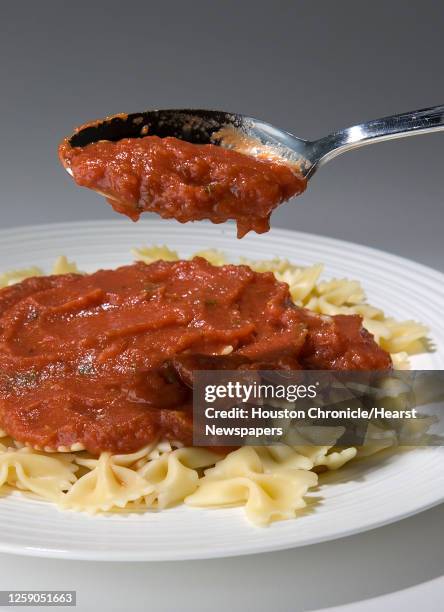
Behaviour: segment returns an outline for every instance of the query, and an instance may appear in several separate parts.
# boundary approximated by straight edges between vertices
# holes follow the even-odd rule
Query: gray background
[[[317,138],[335,129],[377,117],[444,103],[444,88],[442,75],[444,3],[419,1],[328,2],[239,0],[178,2],[166,0],[138,2],[128,1],[25,2],[16,0],[1,6],[0,45],[0,114],[2,142],[0,162],[2,225],[114,217],[113,211],[95,194],[76,188],[57,163],[56,144],[79,123],[113,113],[159,107],[209,107],[248,113],[269,121],[302,137]],[[336,159],[317,174],[305,196],[282,207],[274,216],[274,225],[325,234],[376,246],[443,269],[443,133],[375,145]]]
[[[79,123],[113,113],[159,107],[210,107],[247,113],[263,118],[302,137],[316,138],[338,128],[385,115],[444,103],[442,71],[444,3],[433,1],[253,1],[133,2],[26,2],[14,0],[0,8],[0,126],[1,226],[114,217],[114,213],[98,196],[75,187],[57,163],[56,150],[59,140]],[[132,609],[142,609],[143,602],[158,609],[240,609],[250,604],[259,609],[314,609],[350,603],[352,609],[373,610],[395,607],[437,609],[444,593],[444,556],[440,543],[444,514],[442,507],[374,532],[307,549],[233,560],[155,565],[108,565],[29,560],[0,556],[0,588],[78,588],[80,609],[96,609],[101,600],[111,610],[121,610],[130,598]],[[329,235],[382,248],[443,270],[443,165],[444,133],[371,146],[333,161],[317,174],[305,196],[281,208],[274,216],[273,225]]]

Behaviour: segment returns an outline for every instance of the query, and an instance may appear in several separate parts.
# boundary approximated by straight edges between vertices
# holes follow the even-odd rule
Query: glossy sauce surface
[[[192,369],[386,369],[391,367],[390,356],[376,345],[371,335],[363,329],[359,316],[322,317],[292,305],[288,285],[277,281],[271,273],[256,273],[246,266],[213,266],[200,257],[190,261],[139,263],[113,270],[102,270],[90,275],[69,275],[32,278],[0,291],[0,427],[17,440],[30,445],[55,449],[80,444],[95,455],[105,450],[117,453],[135,451],[160,437],[192,444]]]
[[[71,147],[68,141],[64,141],[59,148],[59,155],[64,166],[70,169],[77,184],[97,191],[104,195],[115,210],[137,221],[141,213],[147,211],[154,212],[165,218],[173,218],[182,223],[206,219],[218,224],[233,218],[237,224],[239,238],[252,230],[259,233],[268,232],[270,215],[276,207],[293,196],[301,194],[306,189],[306,180],[287,164],[251,156],[211,144],[201,145],[193,144],[171,137],[146,136],[141,138],[127,138],[117,142],[101,141],[82,147]]]

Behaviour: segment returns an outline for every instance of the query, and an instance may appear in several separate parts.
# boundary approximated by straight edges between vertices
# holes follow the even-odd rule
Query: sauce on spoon
[[[292,197],[300,194],[305,190],[307,181],[298,171],[297,166],[290,164],[287,160],[250,155],[212,144],[197,145],[176,138],[145,135],[140,138],[126,138],[116,142],[105,140],[92,143],[82,147],[73,147],[67,138],[59,146],[59,155],[62,163],[70,172],[78,185],[92,189],[102,194],[118,213],[123,213],[136,222],[144,211],[155,212],[165,218],[173,218],[182,223],[206,219],[219,224],[231,219],[236,220],[238,239],[250,231],[264,233],[270,229],[270,216],[275,208]]]

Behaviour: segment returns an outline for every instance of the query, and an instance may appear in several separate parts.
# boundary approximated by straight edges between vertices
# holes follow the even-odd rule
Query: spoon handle
[[[436,131],[444,130],[444,104],[426,109],[418,110],[373,120],[365,123],[340,130],[312,143],[312,161],[316,160],[313,170],[333,158],[345,152],[365,145],[387,140]]]

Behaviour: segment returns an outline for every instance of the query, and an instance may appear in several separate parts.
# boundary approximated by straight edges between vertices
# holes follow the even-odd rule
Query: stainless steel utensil
[[[224,139],[220,136],[227,128],[250,142],[253,153],[256,144],[258,149],[265,146],[267,152],[299,163],[302,174],[307,178],[311,177],[319,167],[342,153],[366,145],[390,139],[444,130],[444,105],[428,108],[373,120],[334,132],[320,139],[312,141],[302,139],[263,121],[247,116],[219,111],[186,109],[168,110],[154,110],[138,113],[117,115],[82,126],[67,141],[74,147],[81,147],[100,140],[118,141],[123,138],[156,135],[160,137],[172,136],[197,144],[220,144],[224,147]]]

